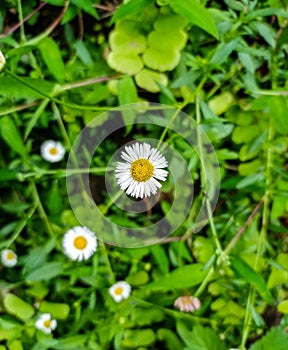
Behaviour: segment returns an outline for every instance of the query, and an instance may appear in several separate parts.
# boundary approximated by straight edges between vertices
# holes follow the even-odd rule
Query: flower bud
[[[178,297],[175,301],[174,306],[178,308],[181,312],[194,312],[195,310],[199,310],[201,306],[201,303],[199,299],[195,297],[191,296],[181,296],[183,297]]]

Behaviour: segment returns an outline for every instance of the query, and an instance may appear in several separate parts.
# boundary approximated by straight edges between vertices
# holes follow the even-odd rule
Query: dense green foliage
[[[0,75],[0,183],[1,189],[0,250],[11,248],[19,257],[16,266],[10,267],[0,264],[0,350],[20,350],[73,349],[103,350],[154,349],[219,350],[233,348],[257,350],[287,350],[288,304],[288,175],[287,171],[288,125],[288,2],[284,0],[249,1],[145,0],[116,1],[94,0],[1,0],[0,8],[0,49],[4,56],[0,61],[2,68]],[[105,112],[115,107],[135,103],[148,114],[154,107],[149,102],[161,104],[164,111],[172,107],[183,112],[206,133],[212,143],[219,162],[221,180],[219,198],[213,214],[199,232],[193,233],[193,225],[203,202],[208,198],[203,163],[185,138],[165,125],[127,125],[101,143],[91,161],[90,177],[97,205],[106,218],[119,225],[132,228],[146,227],[167,215],[177,194],[181,211],[186,209],[187,193],[176,190],[177,186],[170,177],[163,185],[157,207],[137,215],[121,210],[109,197],[105,187],[105,176],[111,156],[126,142],[144,137],[164,141],[182,156],[195,187],[194,200],[183,223],[173,233],[156,244],[135,248],[118,247],[101,242],[101,235],[105,228],[92,217],[87,218],[90,228],[99,238],[97,251],[89,260],[78,262],[69,260],[63,252],[62,239],[65,232],[81,223],[71,208],[66,189],[66,164],[72,145],[83,128],[93,121],[95,127],[107,121]],[[66,149],[66,156],[57,163],[49,163],[41,157],[40,147],[45,140],[59,140]],[[174,308],[174,301],[182,295],[193,295],[201,300],[201,308],[191,313],[184,313]],[[109,294],[109,287],[122,279],[132,286],[131,296],[117,304]],[[48,335],[35,328],[35,322],[42,313],[50,313],[58,327]],[[136,117],[133,113],[119,113],[119,120]],[[169,122],[182,123],[176,113]],[[207,148],[202,155],[209,155]]]

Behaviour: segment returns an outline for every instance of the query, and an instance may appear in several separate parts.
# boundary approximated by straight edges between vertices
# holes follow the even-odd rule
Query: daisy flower
[[[65,254],[72,260],[76,260],[80,261],[89,259],[95,252],[97,248],[97,238],[94,233],[95,232],[90,231],[87,227],[76,226],[65,233],[63,237],[63,249]]]
[[[125,146],[125,152],[121,152],[121,157],[127,162],[117,162],[115,171],[116,173],[117,182],[122,190],[126,190],[126,193],[136,198],[140,197],[141,198],[156,194],[157,190],[163,186],[157,180],[165,181],[168,174],[168,171],[161,169],[169,166],[165,158],[157,149],[153,148],[147,143],[140,144],[136,143],[131,146]]]
[[[1,251],[1,261],[3,265],[3,266],[8,267],[14,267],[17,263],[17,256],[15,252],[13,250],[9,249],[5,249]]]
[[[130,295],[131,291],[131,287],[127,282],[123,281],[120,281],[116,283],[109,288],[109,294],[111,295],[115,302],[119,302],[123,300],[123,299],[127,299]]]
[[[47,334],[51,334],[52,331],[56,329],[57,325],[57,321],[53,319],[51,319],[51,315],[48,313],[44,313],[36,320],[35,325],[36,328]]]
[[[191,296],[181,296],[175,300],[174,307],[176,307],[182,312],[192,312],[196,310],[199,310],[201,306],[201,303],[199,299],[195,297]]]
[[[52,163],[61,161],[63,158],[65,153],[65,149],[64,148],[60,142],[51,140],[46,140],[41,146],[40,151],[41,149],[41,154],[44,160],[48,161]]]

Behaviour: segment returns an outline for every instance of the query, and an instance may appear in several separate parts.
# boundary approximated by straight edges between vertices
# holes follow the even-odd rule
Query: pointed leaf
[[[58,82],[63,83],[65,79],[65,66],[62,57],[61,52],[57,44],[52,38],[48,37],[40,41],[38,48],[39,47],[42,57],[44,61],[47,66],[49,71],[54,77]]]
[[[154,290],[169,290],[189,288],[202,282],[208,272],[203,270],[203,264],[193,264],[185,266],[181,267],[173,271],[169,274],[164,276],[162,278],[147,285],[144,287]]]
[[[60,274],[64,271],[64,264],[61,262],[49,262],[44,265],[34,270],[27,275],[26,278],[27,281],[39,281],[44,280],[51,279]]]
[[[23,142],[19,131],[15,124],[13,119],[7,116],[4,116],[0,121],[0,129],[1,135],[3,139],[13,150],[19,154],[24,158],[28,158],[28,154],[27,151]]]
[[[217,39],[218,35],[217,29],[214,21],[212,17],[208,11],[196,0],[172,0],[170,3],[171,8],[177,13],[181,15],[188,20],[193,24],[201,28],[213,36]]]
[[[117,10],[114,14],[111,21],[112,24],[119,20],[123,18],[137,13],[141,11],[146,7],[152,4],[152,0],[132,0],[127,3],[120,5]]]
[[[244,280],[253,285],[254,285],[257,290],[261,296],[265,299],[268,304],[273,305],[274,305],[274,300],[267,286],[263,277],[254,270],[245,262],[241,259],[240,258],[232,257],[231,259],[231,263],[234,270],[237,274],[241,276]]]

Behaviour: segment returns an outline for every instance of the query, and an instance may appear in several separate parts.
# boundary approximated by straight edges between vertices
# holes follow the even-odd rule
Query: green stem
[[[114,168],[98,167],[100,168],[92,168],[72,169],[54,169],[56,170],[50,169],[46,170],[40,169],[35,170],[35,171],[24,173],[19,173],[19,175],[25,179],[29,178],[30,177],[35,177],[37,178],[48,175],[55,175],[60,178],[63,177],[80,174],[88,174],[86,173],[93,174],[104,174],[108,171],[114,171]]]
[[[17,0],[18,16],[18,17],[20,24],[20,38],[21,42],[25,42],[26,40],[24,28],[24,24],[23,17],[22,7],[21,0]]]
[[[103,208],[101,211],[102,214],[105,215],[113,204],[114,204],[117,199],[123,194],[123,190],[119,190],[108,202]]]
[[[207,285],[211,280],[211,279],[214,274],[215,270],[213,266],[209,269],[209,270],[207,274],[201,284],[198,288],[196,292],[194,294],[195,297],[199,297],[204,291],[206,289]]]
[[[22,84],[28,87],[42,96],[56,103],[72,108],[79,110],[85,110],[106,111],[112,108],[110,107],[103,107],[91,106],[79,105],[71,103],[66,103],[56,98],[52,95],[50,95],[32,86],[24,80],[16,75],[10,71],[6,69],[5,68],[5,73],[13,78]],[[53,93],[56,95],[62,92],[62,90],[61,87],[59,91],[59,89]]]
[[[112,269],[111,265],[107,251],[105,244],[101,241],[98,241],[100,249],[102,254],[101,254],[105,261],[107,269],[109,275],[110,283],[114,284],[116,281],[114,273]]]
[[[38,210],[40,218],[42,219],[45,224],[46,227],[48,232],[53,239],[54,237],[54,232],[49,221],[47,216],[40,199],[37,188],[34,182],[31,182],[30,185],[32,196],[35,202],[35,205],[37,205]]]
[[[187,102],[185,102],[177,108],[173,114],[167,125],[164,129],[161,135],[157,144],[156,148],[159,149],[170,127],[170,126],[173,122],[184,107],[186,106]],[[162,149],[163,151],[163,146]]]
[[[200,161],[200,172],[201,184],[202,192],[205,187],[206,181],[206,177],[202,166],[204,158],[204,154],[202,144],[201,132],[200,128],[201,122],[200,101],[199,102],[200,98],[198,94],[196,97],[196,120],[198,125],[197,130],[197,139],[198,149]],[[217,253],[221,260],[223,262],[227,261],[227,256],[224,252],[221,246],[218,236],[212,213],[211,203],[210,202],[208,196],[207,199],[204,192],[205,199],[204,199],[207,210],[207,213],[211,230],[212,235],[217,249]]]
[[[18,237],[19,236],[26,225],[28,221],[33,215],[37,207],[36,203],[29,211],[25,219],[21,220],[15,230],[14,233],[10,239],[0,244],[0,249],[4,248],[9,248]]]
[[[256,256],[254,264],[254,270],[259,271],[259,265],[260,257],[263,253],[263,248],[265,244],[267,236],[268,228],[270,213],[270,204],[271,200],[270,195],[270,191],[271,185],[273,180],[271,174],[273,163],[273,156],[271,148],[268,148],[267,153],[267,160],[265,176],[265,188],[266,188],[263,201],[263,211],[262,218],[261,229],[257,244]],[[246,310],[245,314],[245,318],[241,342],[241,350],[245,350],[246,349],[245,345],[249,336],[252,319],[251,311],[250,310],[250,306],[253,306],[255,301],[255,286],[250,286]],[[274,129],[272,125],[271,117],[270,115],[268,134],[268,138],[267,142],[269,146],[273,139],[274,133]]]

